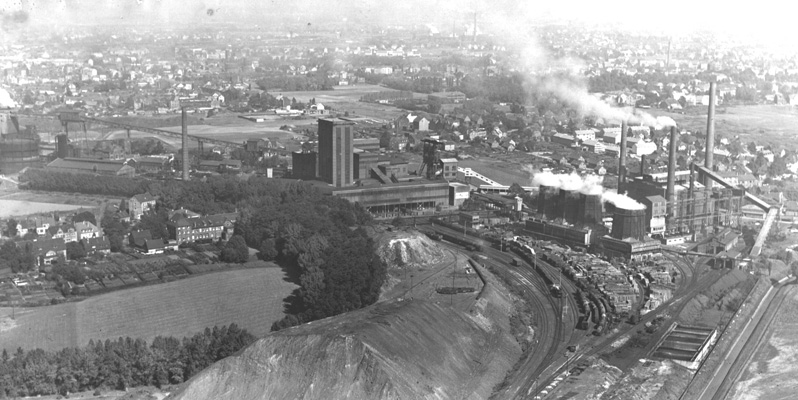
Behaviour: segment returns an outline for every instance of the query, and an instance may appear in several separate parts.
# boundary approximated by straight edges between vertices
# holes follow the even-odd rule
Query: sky
[[[712,0],[671,0],[667,2],[643,2],[636,0],[597,1],[593,0],[410,0],[396,1],[374,0],[292,0],[286,1],[264,0],[0,0],[1,24],[5,31],[24,23],[39,26],[54,26],[70,24],[110,24],[120,22],[171,24],[178,23],[232,22],[245,20],[249,23],[264,23],[287,22],[320,24],[327,20],[362,20],[391,25],[399,21],[432,25],[446,33],[453,24],[467,24],[476,10],[485,32],[506,32],[507,26],[516,29],[546,21],[560,21],[594,26],[604,24],[624,29],[677,37],[690,35],[699,30],[707,30],[719,35],[760,42],[777,50],[785,48],[798,49],[794,36],[794,17],[797,7],[784,0],[761,0],[747,3]]]

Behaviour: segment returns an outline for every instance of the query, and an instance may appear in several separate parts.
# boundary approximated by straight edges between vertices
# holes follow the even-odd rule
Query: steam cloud
[[[607,190],[602,185],[603,178],[599,176],[588,176],[584,178],[576,173],[566,174],[556,174],[549,172],[535,172],[531,166],[527,166],[523,168],[532,175],[531,186],[545,186],[577,192],[588,195],[600,195],[602,201],[611,203],[617,207],[629,210],[642,210],[646,208],[644,205],[625,195]]]
[[[5,89],[1,88],[0,89],[0,108],[16,108],[17,106],[16,102],[12,99],[9,93]]]

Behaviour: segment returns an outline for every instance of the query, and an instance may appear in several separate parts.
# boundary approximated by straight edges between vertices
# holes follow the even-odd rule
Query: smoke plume
[[[531,174],[531,186],[544,186],[567,190],[589,195],[600,195],[603,201],[613,204],[617,207],[629,210],[640,210],[645,209],[644,205],[625,195],[607,190],[602,185],[603,178],[599,176],[595,176],[591,175],[583,177],[574,172],[570,174],[556,174],[549,172],[534,172],[534,169],[528,165],[523,168]]]
[[[0,88],[0,108],[16,108],[17,106],[16,102],[12,99],[9,93],[9,92],[2,88]]]

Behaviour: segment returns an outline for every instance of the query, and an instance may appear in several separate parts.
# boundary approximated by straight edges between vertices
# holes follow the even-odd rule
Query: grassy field
[[[531,181],[531,177],[527,171],[523,170],[523,165],[519,163],[511,163],[490,158],[483,157],[478,159],[468,159],[459,161],[457,166],[466,168],[470,167],[477,172],[502,184],[507,185],[514,183],[518,183],[523,186],[529,185]],[[529,164],[533,158],[529,155]]]
[[[284,272],[278,267],[268,267],[218,272],[168,283],[118,291],[95,297],[79,302],[43,307],[20,309],[0,308],[0,346],[10,350],[19,347],[26,349],[41,348],[52,350],[70,346],[85,345],[91,339],[103,339],[122,337],[142,338],[149,341],[157,335],[181,337],[192,335],[206,327],[235,323],[257,336],[268,333],[272,323],[283,317],[283,301],[297,286],[284,280]],[[12,312],[17,315],[12,321]]]
[[[789,106],[765,105],[743,106],[726,107],[720,106],[716,108],[715,131],[721,137],[732,138],[739,135],[746,142],[755,141],[762,145],[775,144],[798,147],[794,140],[798,135],[798,108]],[[691,131],[701,130],[706,132],[707,116],[707,107],[696,107],[683,115],[659,110],[646,110],[655,115],[666,115],[671,117],[684,128]]]
[[[86,207],[78,205],[68,205],[47,203],[24,201],[0,199],[0,218],[5,218],[40,213],[56,211],[68,211],[80,209]]]
[[[333,90],[311,91],[277,92],[269,92],[276,96],[281,94],[286,97],[291,98],[295,98],[301,102],[306,102],[314,98],[317,103],[325,104],[328,102],[357,102],[364,94],[374,93],[384,91],[396,91],[396,90],[377,85],[363,84],[358,85],[346,86],[335,86]]]

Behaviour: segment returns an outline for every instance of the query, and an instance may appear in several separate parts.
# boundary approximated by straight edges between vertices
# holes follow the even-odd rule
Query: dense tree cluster
[[[35,258],[32,253],[21,248],[17,247],[16,243],[10,240],[7,240],[0,245],[0,259],[4,265],[10,268],[14,272],[25,272],[31,270],[35,264]]]
[[[0,362],[0,398],[73,393],[101,388],[123,390],[130,387],[150,385],[161,387],[165,385],[181,383],[213,363],[231,355],[253,342],[256,338],[236,325],[208,328],[190,338],[156,337],[149,346],[143,339],[120,338],[115,341],[92,341],[84,348],[66,348],[56,352],[50,352],[39,349],[26,352],[20,348],[11,357],[4,348]]]
[[[224,262],[237,263],[243,263],[249,260],[249,248],[241,235],[233,235],[221,251],[220,260]]]

